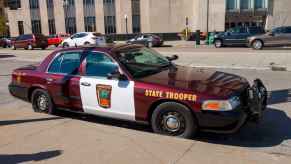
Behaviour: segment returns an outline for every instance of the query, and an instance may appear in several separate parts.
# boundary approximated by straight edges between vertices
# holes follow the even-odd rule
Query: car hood
[[[239,93],[249,85],[248,81],[246,79],[236,75],[218,71],[212,70],[180,66],[176,66],[176,69],[171,69],[165,70],[156,74],[141,78],[138,80],[145,83],[149,83],[157,85],[161,85],[166,87],[178,89],[178,90],[191,91],[198,95],[198,94],[213,98],[220,99],[224,99]]]

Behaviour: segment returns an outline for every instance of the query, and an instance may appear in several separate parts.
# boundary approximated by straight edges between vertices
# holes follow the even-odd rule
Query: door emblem
[[[104,108],[110,108],[111,104],[111,93],[112,87],[109,85],[105,85],[97,84],[96,87],[97,98],[99,106],[103,107]]]

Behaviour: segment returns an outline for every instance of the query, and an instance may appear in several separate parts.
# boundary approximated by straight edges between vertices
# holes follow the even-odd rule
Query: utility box
[[[196,44],[196,45],[200,45],[200,30],[196,30],[195,38]]]

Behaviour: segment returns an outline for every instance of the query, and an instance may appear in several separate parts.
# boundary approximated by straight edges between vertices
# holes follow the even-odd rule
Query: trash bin
[[[214,34],[215,33],[211,32],[209,34],[208,32],[207,40],[207,44],[209,44],[209,45],[214,43]]]

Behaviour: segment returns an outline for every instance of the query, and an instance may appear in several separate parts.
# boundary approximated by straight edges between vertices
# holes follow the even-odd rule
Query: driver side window
[[[89,53],[86,58],[86,63],[85,74],[86,76],[90,76],[107,77],[108,73],[113,73],[118,67],[106,54],[99,52],[89,52]]]

